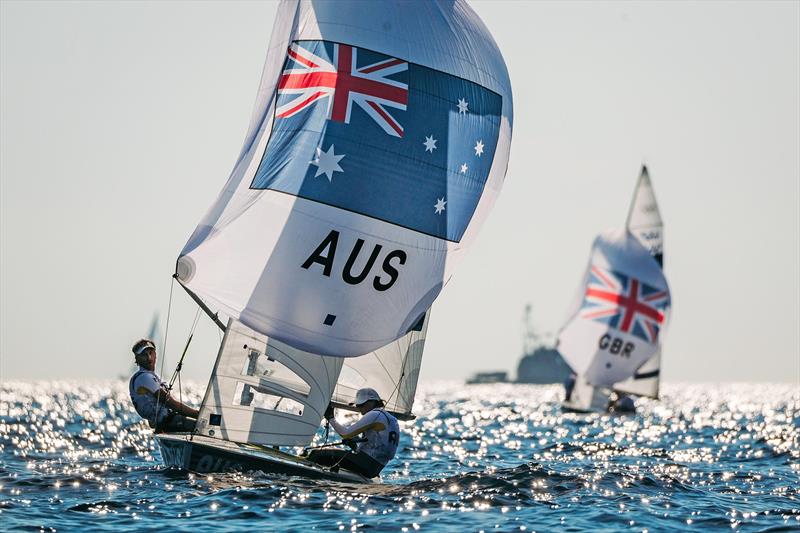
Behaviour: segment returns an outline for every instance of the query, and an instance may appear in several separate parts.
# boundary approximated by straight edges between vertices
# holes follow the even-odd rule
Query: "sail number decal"
[[[599,350],[607,351],[612,354],[628,358],[631,356],[635,347],[634,343],[625,341],[618,337],[613,337],[607,333],[600,337],[598,344]]]
[[[371,280],[373,288],[378,291],[385,291],[392,287],[398,279],[400,272],[399,268],[406,263],[408,253],[399,249],[392,250],[387,253],[383,254],[383,246],[377,243],[373,245],[366,262],[359,272],[354,272],[354,265],[365,246],[365,240],[358,238],[349,254],[340,273],[343,280],[350,285],[358,285],[367,279],[376,263],[380,263],[380,271]],[[321,265],[323,276],[331,277],[335,264],[335,259],[340,233],[332,229],[328,234],[300,266],[307,270],[316,264]]]

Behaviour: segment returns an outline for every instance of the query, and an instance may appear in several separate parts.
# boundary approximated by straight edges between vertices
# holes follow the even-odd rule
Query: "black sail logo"
[[[370,278],[374,289],[378,291],[385,291],[391,288],[399,278],[400,272],[399,268],[406,263],[407,253],[399,248],[385,253],[383,245],[376,243],[371,246],[363,239],[358,238],[349,252],[345,261],[336,261],[336,256],[340,235],[338,231],[332,229],[302,264],[301,267],[308,270],[314,265],[320,265],[324,276],[331,277],[336,269],[343,280],[350,285],[358,285]],[[376,265],[380,265],[376,275],[371,275]]]

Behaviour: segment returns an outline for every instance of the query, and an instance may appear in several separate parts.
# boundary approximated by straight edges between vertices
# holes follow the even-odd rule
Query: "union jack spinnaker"
[[[428,310],[475,237],[501,189],[507,167],[513,123],[511,86],[504,60],[489,31],[465,1],[401,3],[376,1],[285,1],[279,7],[249,130],[242,150],[227,183],[180,253],[175,274],[181,284],[210,310],[222,312],[256,331],[299,349],[322,355],[356,356],[370,352],[406,334]]]
[[[632,232],[623,230],[604,233],[598,236],[593,245],[589,263],[572,313],[559,335],[558,350],[580,378],[595,387],[611,387],[618,382],[630,379],[641,366],[659,352],[662,334],[667,326],[671,302],[669,288],[660,265]]]

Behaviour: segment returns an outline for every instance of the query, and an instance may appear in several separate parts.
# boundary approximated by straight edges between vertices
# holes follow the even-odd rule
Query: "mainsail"
[[[357,390],[363,387],[373,387],[386,403],[386,409],[402,420],[413,418],[412,411],[422,359],[430,313],[430,309],[419,322],[403,337],[377,350],[359,357],[345,359],[332,399],[337,406],[345,407],[354,402]]]
[[[631,377],[647,361],[659,351],[660,338],[667,325],[670,305],[670,292],[662,271],[651,255],[629,231],[625,230],[601,234],[595,240],[576,309],[560,333],[558,349],[579,377],[595,387],[610,387]]]
[[[663,225],[650,178],[646,166],[643,165],[628,215],[627,228],[650,252],[654,258],[663,269],[664,252],[664,240]],[[660,344],[657,352],[637,370],[632,377],[615,385],[614,389],[620,392],[654,398],[658,398],[660,383],[661,349]]]
[[[488,30],[465,1],[402,3],[375,0],[329,2],[305,0],[280,4],[250,126],[241,152],[227,183],[184,247],[176,264],[176,278],[213,313],[225,314],[258,333],[310,353],[348,358],[373,352],[407,334],[423,317],[473,240],[499,194],[507,167],[513,122],[511,85],[503,58]]]
[[[647,167],[643,165],[634,193],[626,223],[627,228],[651,254],[655,258],[659,265],[663,267],[663,246],[664,240],[662,219],[658,207]]]
[[[660,383],[661,349],[659,345],[657,352],[638,369],[630,379],[615,384],[613,388],[615,391],[657,399],[659,397]]]
[[[298,350],[254,331],[231,318],[228,323],[223,341],[199,413],[197,428],[198,434],[230,441],[266,445],[306,445],[312,440],[331,396],[342,366],[343,358],[322,357]]]

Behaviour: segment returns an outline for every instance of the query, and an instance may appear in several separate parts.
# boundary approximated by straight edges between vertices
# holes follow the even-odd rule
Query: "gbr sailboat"
[[[513,118],[510,81],[502,55],[486,27],[465,1],[427,2],[289,0],[280,4],[249,130],[237,162],[225,186],[180,253],[174,278],[225,333],[193,434],[157,434],[165,464],[201,472],[240,468],[294,475],[363,481],[359,474],[323,468],[285,451],[285,447],[307,447],[315,436],[328,403],[347,408],[362,385],[375,388],[398,418],[410,419],[431,305],[473,241],[501,190],[508,162]]]
[[[574,387],[562,405],[565,410],[581,412],[604,412],[609,409],[612,393],[658,398],[661,357],[661,344],[668,322],[671,300],[669,287],[663,272],[663,224],[647,168],[643,166],[637,183],[624,230],[603,233],[596,238],[585,274],[567,320],[559,335],[558,349],[576,374]]]

